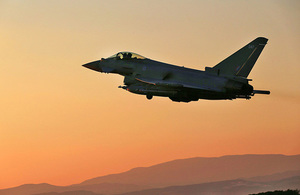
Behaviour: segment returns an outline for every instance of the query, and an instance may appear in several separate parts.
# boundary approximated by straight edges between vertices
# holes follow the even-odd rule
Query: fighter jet
[[[198,101],[199,99],[218,100],[232,100],[238,98],[249,99],[256,94],[270,94],[270,91],[260,90],[254,90],[252,85],[248,82],[253,80],[247,78],[268,40],[263,37],[259,37],[254,40],[230,56],[213,67],[206,67],[204,71],[169,64],[153,60],[131,52],[120,52],[110,57],[84,64],[83,66],[92,70],[104,73],[114,73],[124,76],[124,85],[118,87],[136,94],[145,95],[149,100],[156,96],[169,97],[172,101],[183,102]]]

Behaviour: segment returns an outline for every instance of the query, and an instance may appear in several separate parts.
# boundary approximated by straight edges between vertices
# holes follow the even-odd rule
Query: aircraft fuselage
[[[199,99],[204,99],[217,100],[242,98],[249,99],[256,93],[265,94],[269,94],[269,91],[265,91],[253,90],[253,88],[249,83],[247,77],[251,70],[265,44],[267,39],[263,38],[258,38],[234,54],[212,68],[207,68],[203,71],[173,65],[149,59],[134,53],[128,52],[120,52],[114,56],[82,65],[88,68],[97,71],[105,73],[114,73],[124,76],[124,86],[119,87],[136,94],[146,95],[149,100],[154,96],[159,96],[168,97],[174,101],[182,102],[196,101]]]

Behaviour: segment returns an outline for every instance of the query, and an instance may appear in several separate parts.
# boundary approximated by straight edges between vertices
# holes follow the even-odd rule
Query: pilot
[[[123,58],[125,61],[128,57],[128,54],[127,53],[123,53]]]
[[[132,57],[132,53],[127,53],[128,60],[129,59],[133,58]]]

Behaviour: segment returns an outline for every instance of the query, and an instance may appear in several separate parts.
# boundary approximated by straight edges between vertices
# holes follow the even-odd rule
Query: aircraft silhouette
[[[218,64],[213,67],[206,67],[204,71],[177,66],[153,60],[131,52],[120,52],[110,57],[82,65],[93,70],[105,73],[115,73],[124,76],[124,86],[119,87],[136,94],[146,95],[147,99],[152,99],[153,96],[158,96],[169,97],[172,101],[183,102],[198,101],[199,99],[220,100],[230,100],[240,98],[249,99],[256,94],[270,94],[270,91],[258,90],[254,90],[252,85],[248,83],[252,80],[247,78],[254,65],[268,40],[262,37],[259,37],[254,40]]]

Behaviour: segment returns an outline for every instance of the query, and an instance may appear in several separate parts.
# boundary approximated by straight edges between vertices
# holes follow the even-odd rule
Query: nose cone
[[[91,62],[83,65],[81,65],[92,70],[98,71],[101,72],[102,71],[100,67],[100,61],[93,61],[95,62]]]

